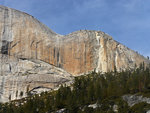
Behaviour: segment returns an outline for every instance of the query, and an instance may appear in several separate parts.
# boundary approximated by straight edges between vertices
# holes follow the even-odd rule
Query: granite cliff
[[[0,54],[1,59],[0,60],[0,70],[1,74],[0,79],[0,102],[7,102],[11,100],[20,99],[29,95],[40,93],[46,91],[54,90],[58,88],[61,84],[65,84],[70,85],[68,84],[72,83],[73,79],[72,75],[60,68],[58,68],[42,61],[37,60],[21,59],[16,58],[11,56],[3,55]]]
[[[116,41],[110,36],[100,31],[80,30],[64,36],[57,34],[41,23],[36,19],[32,16],[20,11],[2,6],[0,6],[0,51],[1,61],[0,92],[0,101],[3,102],[7,101],[21,98],[27,96],[28,91],[37,92],[45,90],[53,89],[57,87],[63,83],[69,83],[73,80],[72,75],[74,76],[79,75],[90,72],[94,70],[98,72],[105,72],[112,71],[116,68],[118,71],[135,68],[135,65],[139,66],[140,63],[145,62],[146,65],[150,63],[150,61],[142,56],[133,51]],[[23,96],[18,96],[20,92],[23,92],[19,95]]]

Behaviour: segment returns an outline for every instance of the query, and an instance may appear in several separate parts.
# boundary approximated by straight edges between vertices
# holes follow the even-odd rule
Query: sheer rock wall
[[[144,58],[144,57],[129,49],[123,45],[119,43],[114,40],[108,35],[103,32],[99,31],[93,31],[83,30],[72,33],[64,36],[57,34],[48,28],[33,17],[25,13],[16,10],[1,6],[0,9],[0,41],[1,53],[11,55],[19,58],[36,59],[43,61],[61,68],[74,75],[79,75],[94,70],[104,72],[111,71],[116,67],[118,71],[128,68],[134,68],[136,62],[137,66],[138,65],[143,62],[148,63],[150,61]]]
[[[73,81],[72,75],[75,76],[90,72],[94,70],[98,72],[104,72],[113,71],[115,68],[119,71],[127,69],[131,69],[135,68],[135,65],[140,66],[138,65],[144,61],[147,66],[150,62],[150,61],[132,50],[117,42],[110,36],[100,31],[81,30],[71,33],[67,35],[60,35],[54,32],[34,18],[34,17],[23,12],[18,11],[13,9],[2,6],[0,6],[0,66],[0,101],[3,102],[16,99],[27,96],[28,91],[34,93],[56,88],[61,84],[71,82]],[[18,93],[23,92],[23,95]]]

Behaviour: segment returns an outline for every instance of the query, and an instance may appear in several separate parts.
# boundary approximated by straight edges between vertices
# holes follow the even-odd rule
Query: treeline
[[[137,69],[130,71],[130,70],[119,72],[116,71],[103,74],[94,72],[90,73],[92,74],[85,75],[78,77],[76,77],[74,82],[71,87],[65,86],[61,86],[59,90],[57,91],[43,93],[40,95],[34,95],[28,98],[17,101],[11,102],[12,103],[1,104],[0,109],[0,113],[48,113],[55,112],[61,109],[64,109],[66,113],[107,113],[113,113],[115,110],[114,106],[117,106],[116,112],[121,113],[142,113],[146,112],[147,109],[142,106],[149,107],[150,110],[150,106],[145,103],[143,103],[136,105],[131,108],[128,106],[126,102],[122,100],[122,96],[126,94],[133,94],[137,93],[144,94],[150,94],[150,69],[148,68],[144,69],[144,64]],[[94,109],[88,106],[92,104],[96,104],[98,106]],[[142,108],[140,110],[139,107],[141,104]]]

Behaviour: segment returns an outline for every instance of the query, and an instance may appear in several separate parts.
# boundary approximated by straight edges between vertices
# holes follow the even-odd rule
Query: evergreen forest
[[[55,113],[59,113],[60,109],[64,113],[119,113],[144,113],[149,110],[150,110],[150,105],[144,102],[138,103],[131,107],[128,106],[127,102],[122,99],[122,96],[128,94],[135,94],[142,95],[148,97],[150,97],[150,68],[145,68],[144,64],[140,64],[142,65],[138,68],[133,70],[128,70],[120,72],[114,71],[115,72],[100,73],[96,73],[95,71],[87,75],[83,75],[78,77],[75,77],[74,82],[71,86],[62,85],[57,91],[45,92],[41,94],[33,95],[32,95],[27,98],[22,99],[3,104],[0,104],[0,113]],[[95,108],[91,107],[88,106],[93,104],[97,105],[96,106]],[[117,106],[117,110],[114,110],[114,106]]]

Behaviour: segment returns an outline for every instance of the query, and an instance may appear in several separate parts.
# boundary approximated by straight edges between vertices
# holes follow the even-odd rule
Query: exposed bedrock
[[[60,84],[69,83],[73,81],[72,75],[74,76],[79,75],[90,72],[94,70],[98,72],[104,72],[113,71],[115,68],[119,71],[127,69],[132,69],[139,66],[139,64],[145,62],[145,65],[149,64],[150,61],[137,53],[114,40],[112,37],[100,31],[80,30],[63,36],[56,33],[51,30],[32,16],[20,11],[2,6],[0,6],[0,67],[0,101],[5,102],[11,100],[18,99],[27,96],[27,92],[34,93],[38,93],[52,89],[57,88]]]
[[[18,59],[5,55],[1,56],[0,54],[1,59],[0,60],[0,70],[1,74],[0,79],[0,102],[6,102],[12,100],[19,99],[25,97],[29,94],[35,94],[40,93],[44,91],[49,91],[58,88],[60,85],[65,84],[70,85],[68,84],[72,83],[73,79],[72,75],[68,73],[62,69],[56,67],[44,62],[38,60],[34,60]]]
[[[66,70],[70,73],[74,75],[78,75],[84,73],[86,73],[95,69],[98,71],[105,72],[113,70],[115,66],[118,71],[128,68],[133,68],[137,63],[137,66],[144,61],[146,64],[150,61],[144,58],[144,57],[129,49],[123,45],[119,43],[114,40],[108,35],[103,32],[99,31],[93,31],[83,30],[72,33],[64,36],[57,34],[41,23],[33,17],[25,13],[6,7],[0,6],[0,41],[1,53],[4,54],[12,55],[19,58],[38,59]]]

